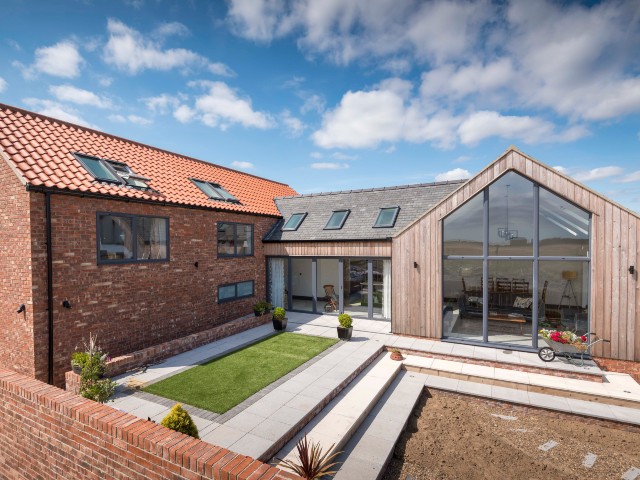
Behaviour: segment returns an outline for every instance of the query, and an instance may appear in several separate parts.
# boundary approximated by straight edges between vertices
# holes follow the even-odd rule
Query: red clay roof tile
[[[0,104],[0,146],[30,185],[67,190],[77,190],[112,196],[203,207],[215,209],[266,215],[280,216],[273,199],[277,197],[297,195],[295,191],[287,185],[139,143],[54,119],[6,105]],[[150,178],[149,184],[155,191],[144,191],[125,186],[103,183],[95,180],[75,158],[72,153],[81,153],[126,163],[137,174]],[[211,200],[191,182],[190,177],[219,184],[237,198],[240,204]]]

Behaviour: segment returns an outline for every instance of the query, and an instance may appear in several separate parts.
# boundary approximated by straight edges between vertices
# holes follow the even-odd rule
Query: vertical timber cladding
[[[393,238],[392,256],[394,264],[392,272],[392,313],[394,333],[441,338],[442,330],[442,219],[507,171],[514,170],[551,191],[592,213],[591,242],[590,329],[612,342],[598,344],[591,352],[596,356],[625,360],[640,361],[640,281],[638,277],[640,238],[640,216],[618,205],[569,178],[512,148],[440,203]],[[633,264],[636,273],[630,274],[628,269]]]
[[[354,241],[344,242],[322,241],[312,242],[273,242],[263,243],[265,256],[297,256],[340,257],[391,257],[392,249],[392,244],[388,241]]]

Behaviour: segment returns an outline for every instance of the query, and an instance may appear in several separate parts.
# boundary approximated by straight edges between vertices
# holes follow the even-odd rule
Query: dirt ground
[[[383,480],[473,480],[477,479],[562,480],[571,479],[590,480],[619,479],[633,467],[640,469],[640,434],[586,423],[579,420],[553,417],[503,404],[489,405],[434,392],[432,397],[425,393],[411,416],[406,430],[401,437]],[[581,465],[589,452],[598,456],[592,468]],[[556,441],[558,445],[546,452],[538,448],[549,441]],[[516,419],[504,419],[494,415],[508,416]]]

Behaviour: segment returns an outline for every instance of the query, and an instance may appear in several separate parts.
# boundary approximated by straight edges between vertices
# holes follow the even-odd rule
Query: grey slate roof
[[[277,222],[264,239],[265,242],[312,241],[383,240],[393,236],[462,185],[466,180],[445,182],[323,193],[275,198],[276,205],[284,219]],[[381,208],[399,206],[400,210],[394,226],[390,228],[372,228]],[[323,230],[334,210],[349,209],[350,213],[342,229],[338,230]],[[293,213],[309,213],[296,231],[282,231],[281,227]]]

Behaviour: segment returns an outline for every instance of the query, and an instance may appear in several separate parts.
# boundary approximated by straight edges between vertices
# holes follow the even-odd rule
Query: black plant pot
[[[258,317],[262,315],[263,313],[259,311],[254,311],[255,318],[256,317]]]
[[[281,320],[276,319],[272,317],[272,321],[274,329],[278,331],[286,330],[287,326],[288,319],[286,317]]]
[[[351,339],[352,335],[353,327],[349,327],[347,328],[339,326],[337,327],[338,337],[339,339],[344,341],[348,341]]]
[[[73,373],[80,375],[82,372],[82,368],[81,366],[72,364],[71,366],[72,368]]]

